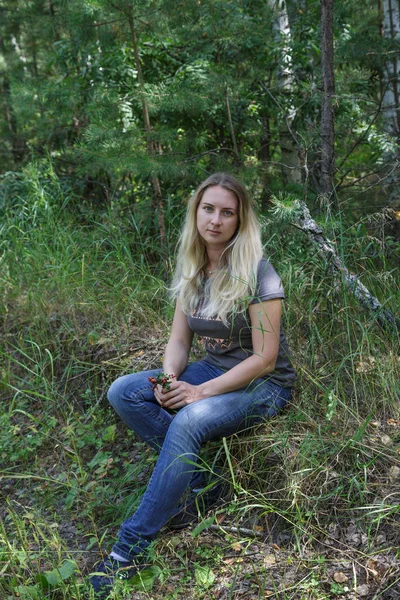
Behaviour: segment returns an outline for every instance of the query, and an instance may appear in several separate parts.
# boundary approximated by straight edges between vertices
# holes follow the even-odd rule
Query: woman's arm
[[[194,386],[181,381],[174,381],[168,393],[160,395],[163,405],[168,408],[178,408],[190,403],[201,399],[236,390],[248,385],[251,381],[267,374],[274,369],[279,350],[281,307],[281,299],[274,299],[269,301],[250,305],[249,309],[252,331],[253,354],[222,375],[198,386]]]
[[[193,337],[193,332],[189,327],[186,314],[181,310],[179,300],[177,300],[170,336],[165,350],[163,364],[163,371],[168,374],[174,374],[177,378],[183,371],[186,368]]]

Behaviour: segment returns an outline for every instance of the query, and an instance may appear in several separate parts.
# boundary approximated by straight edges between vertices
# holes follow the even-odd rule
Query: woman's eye
[[[225,211],[224,212],[225,216],[231,216],[233,215],[232,211],[227,210]]]
[[[208,206],[205,206],[204,209],[206,212],[210,212],[212,211],[212,207]]]

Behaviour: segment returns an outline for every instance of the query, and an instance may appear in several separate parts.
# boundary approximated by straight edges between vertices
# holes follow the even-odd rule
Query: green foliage
[[[133,186],[145,184],[147,204],[154,200],[149,181],[158,176],[164,192],[176,193],[184,182],[187,189],[207,173],[218,170],[236,170],[245,178],[249,169],[254,169],[258,183],[272,189],[282,187],[282,156],[287,117],[294,113],[291,129],[301,154],[308,156],[309,184],[317,193],[319,151],[320,61],[319,2],[309,2],[306,11],[287,1],[293,74],[290,91],[281,85],[282,55],[287,53],[288,40],[276,35],[276,17],[268,3],[185,2],[184,9],[174,2],[144,1],[138,3],[98,1],[76,2],[51,1],[51,8],[42,0],[7,2],[3,2],[0,57],[2,61],[0,76],[6,99],[4,117],[0,118],[0,128],[6,141],[2,171],[17,170],[32,159],[51,155],[57,174],[72,179],[81,199],[104,204],[111,198],[123,202],[127,177]],[[393,140],[383,129],[376,100],[385,63],[385,52],[393,52],[392,46],[379,35],[380,17],[377,4],[371,2],[354,12],[352,0],[335,7],[336,104],[338,183],[349,185],[368,169],[371,173],[393,150]],[[150,130],[144,119],[144,104],[150,117]],[[140,65],[134,52],[135,33]],[[149,143],[155,146],[149,154]]]
[[[355,194],[396,173],[388,158],[397,146],[384,129],[380,105],[381,83],[386,58],[397,48],[380,37],[378,3],[335,2],[335,42],[336,190],[340,210],[332,211],[318,194],[321,92],[320,77],[319,2],[288,2],[294,80],[290,91],[281,86],[282,56],[287,41],[274,35],[274,18],[267,2],[235,3],[218,0],[185,2],[78,0],[4,0],[0,9],[0,84],[3,100],[0,133],[3,140],[0,194],[0,404],[0,469],[2,510],[0,520],[0,596],[8,599],[87,598],[85,579],[97,553],[107,547],[118,526],[137,506],[156,458],[113,417],[105,399],[109,384],[118,374],[159,365],[173,308],[166,295],[187,198],[204,176],[219,169],[234,172],[250,187],[262,212],[265,251],[283,278],[286,295],[284,321],[299,379],[290,410],[258,430],[213,446],[225,480],[233,489],[232,501],[223,509],[229,522],[251,529],[255,523],[279,522],[302,561],[314,541],[322,542],[354,521],[367,538],[362,551],[376,554],[378,536],[387,532],[389,544],[398,538],[399,390],[398,339],[385,335],[310,245],[305,235],[291,226],[298,210],[297,198],[307,195],[312,212],[347,264],[391,312],[398,315],[398,237],[393,213],[372,211],[372,206],[386,204],[386,189]],[[194,546],[190,553],[179,536],[164,541],[185,572],[172,590],[162,586],[174,572],[157,543],[151,552],[162,565],[144,571],[120,590],[123,596],[137,592],[175,598],[191,589],[194,599],[212,596],[224,564],[224,552],[239,547],[233,532],[218,530],[221,547],[212,548],[202,540],[221,521],[207,515],[189,537]],[[345,587],[328,581],[322,555],[292,591],[268,585],[286,597],[340,597]],[[288,111],[293,111],[292,134],[308,168],[307,191],[283,179],[282,160]],[[245,574],[255,594],[267,591],[266,574]],[[156,224],[161,210],[166,220],[166,241],[162,247]],[[240,569],[235,567],[227,593],[233,598]],[[160,181],[162,206],[154,203],[154,177]],[[130,20],[135,30],[143,79],[141,83]],[[145,124],[144,103],[149,112],[150,128]]]
[[[76,197],[67,180],[58,177],[47,160],[18,174],[8,173],[3,180],[1,207],[2,225],[0,242],[2,251],[1,372],[0,462],[4,508],[0,525],[1,568],[12,568],[13,578],[1,581],[0,592],[6,598],[16,595],[43,600],[53,593],[61,597],[84,598],[86,573],[73,572],[73,566],[107,546],[119,523],[136,509],[156,457],[115,420],[106,403],[107,386],[119,373],[159,366],[172,309],[164,290],[170,271],[150,258],[161,250],[141,224],[141,212],[113,204],[105,211],[88,208],[75,211]],[[334,527],[347,528],[354,521],[367,538],[363,551],[372,551],[381,531],[398,532],[398,504],[390,491],[395,482],[400,440],[398,426],[399,363],[395,345],[369,317],[309,243],[305,235],[290,225],[296,215],[295,194],[277,197],[275,208],[262,220],[266,252],[283,277],[286,296],[284,322],[299,380],[290,411],[247,435],[216,442],[207,452],[217,456],[207,470],[219,463],[223,477],[233,490],[232,501],[222,509],[227,518],[247,527],[277,519],[299,547],[306,541],[326,539]],[[396,313],[399,301],[385,235],[372,240],[366,219],[355,225],[328,211],[320,213],[319,222],[350,266],[364,269],[363,282]],[[193,531],[195,569],[182,578],[177,590],[191,584],[199,598],[213,592],[224,564],[223,552],[202,542],[209,528],[219,526],[215,515],[208,515]],[[158,591],[173,573],[155,545],[154,559],[161,564],[120,590]],[[180,214],[172,197],[168,208],[171,254],[179,232]],[[317,595],[324,587],[322,575],[297,584],[298,593]],[[180,539],[165,538],[182,565],[188,560]],[[225,542],[231,553],[235,538],[227,530]],[[137,203],[141,207],[141,188],[136,189]],[[72,538],[65,524],[75,528]],[[339,586],[326,593],[339,594]]]

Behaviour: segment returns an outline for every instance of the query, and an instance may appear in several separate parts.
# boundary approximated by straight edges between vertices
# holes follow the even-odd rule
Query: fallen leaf
[[[378,571],[376,570],[377,564],[373,559],[369,559],[366,564],[367,567],[370,574],[371,573],[375,579],[378,575]]]
[[[231,547],[233,550],[238,552],[242,550],[242,546],[241,546],[240,542],[235,542],[233,543],[232,543]]]
[[[368,596],[369,592],[369,586],[365,584],[361,585],[356,588],[356,592],[359,596],[364,597]]]
[[[276,564],[276,559],[274,555],[272,554],[268,554],[270,555],[265,555],[263,559],[264,565],[269,565]]]
[[[277,544],[273,543],[272,546],[272,548],[276,550],[276,551],[280,551],[281,549]]]
[[[344,583],[347,581],[348,581],[348,577],[342,572],[335,572],[333,576],[334,581],[339,584]]]
[[[385,434],[381,436],[381,441],[383,445],[387,446],[391,446],[393,444],[393,440],[387,435]]]

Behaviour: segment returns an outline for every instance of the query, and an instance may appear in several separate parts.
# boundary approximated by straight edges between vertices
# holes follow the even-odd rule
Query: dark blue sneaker
[[[95,565],[90,580],[91,585],[95,593],[96,600],[105,600],[111,592],[116,581],[126,581],[133,577],[140,570],[146,566],[142,564],[136,564],[133,562],[128,562],[118,561],[110,557],[106,561],[101,561]]]

